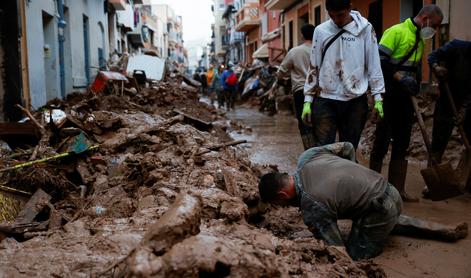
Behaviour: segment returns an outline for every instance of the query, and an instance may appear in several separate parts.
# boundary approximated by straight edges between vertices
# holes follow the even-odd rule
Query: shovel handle
[[[458,111],[457,109],[449,87],[448,81],[444,81],[442,84],[450,104],[454,117],[457,118],[458,116]],[[457,126],[465,146],[468,151],[471,151],[471,147],[462,124],[457,125]]]
[[[417,118],[418,124],[420,128],[426,148],[428,153],[429,159],[431,159],[431,144],[426,130],[424,121],[421,113],[420,112],[417,99],[415,96],[410,96],[413,107]]]

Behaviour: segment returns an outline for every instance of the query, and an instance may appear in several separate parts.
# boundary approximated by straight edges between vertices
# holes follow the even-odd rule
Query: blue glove
[[[399,82],[403,90],[410,94],[410,95],[415,96],[419,94],[419,87],[417,83],[416,79],[410,76],[403,76],[400,80]]]

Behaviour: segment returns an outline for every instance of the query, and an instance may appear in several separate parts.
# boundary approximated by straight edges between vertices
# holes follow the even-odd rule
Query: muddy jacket
[[[350,13],[354,20],[342,28],[346,31],[333,42],[326,52],[324,59],[322,61],[322,53],[325,47],[328,43],[341,29],[331,20],[320,25],[314,30],[313,44],[310,57],[311,67],[304,86],[305,101],[311,102],[320,89],[320,96],[324,98],[343,101],[347,101],[358,97],[366,93],[369,85],[376,100],[381,98],[381,94],[385,91],[379,56],[376,36],[372,25],[355,10]]]
[[[432,52],[427,59],[430,66],[443,63],[448,70],[448,74],[447,79],[452,93],[455,99],[460,104],[471,105],[471,84],[470,80],[471,74],[471,42],[469,41],[457,40],[455,39]]]
[[[306,44],[301,45],[293,48],[288,52],[286,56],[283,60],[281,64],[277,73],[277,77],[281,78],[291,76],[292,91],[293,93],[303,89],[307,74],[308,74],[309,66],[310,52],[311,46]]]
[[[389,183],[379,174],[355,162],[355,152],[352,144],[348,142],[343,142],[312,148],[304,152],[299,158],[295,178],[296,189],[305,224],[309,227],[314,229],[314,234],[316,238],[325,240],[329,245],[343,245],[337,225],[337,219],[350,219],[354,220],[359,218],[370,209],[371,201],[375,198],[383,195]]]

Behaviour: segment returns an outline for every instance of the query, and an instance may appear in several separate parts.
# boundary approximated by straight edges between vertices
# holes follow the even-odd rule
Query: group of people
[[[330,19],[316,27],[308,25],[302,27],[301,32],[305,40],[304,44],[290,50],[279,68],[278,78],[291,77],[295,111],[305,151],[299,158],[296,173],[291,176],[285,173],[270,173],[262,176],[259,185],[261,200],[275,204],[300,206],[305,223],[317,238],[342,248],[354,259],[372,258],[380,253],[386,238],[396,225],[401,213],[403,202],[418,201],[405,192],[405,181],[407,166],[407,155],[414,116],[412,98],[419,94],[421,62],[424,51],[424,41],[432,38],[443,19],[442,11],[435,5],[425,5],[417,15],[387,29],[378,44],[373,26],[358,11],[352,11],[350,0],[326,0],[326,8]],[[471,42],[454,40],[429,54],[428,61],[432,71],[442,84],[448,80],[456,103],[460,110],[467,135],[471,137],[471,84],[466,80],[471,74]],[[433,130],[432,153],[436,161],[440,161],[455,123],[447,97],[442,94],[436,104]],[[355,155],[369,112],[367,90],[371,93],[374,102],[373,111],[377,122],[373,149],[371,154],[369,169],[357,163]],[[344,242],[337,226],[337,219],[353,219],[353,225],[348,239]],[[381,175],[382,165],[390,143],[392,148],[388,180]],[[341,143],[335,143],[337,135]]]
[[[221,108],[226,107],[226,110],[234,109],[235,102],[237,97],[238,79],[236,74],[233,69],[233,63],[229,62],[226,67],[216,67],[210,64],[210,68],[206,71],[204,69],[201,71],[197,70],[192,78],[201,83],[201,94],[210,98],[212,105],[216,99],[217,102],[217,108]]]

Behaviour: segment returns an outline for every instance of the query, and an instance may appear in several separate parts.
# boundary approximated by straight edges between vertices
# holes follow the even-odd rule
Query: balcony
[[[283,10],[289,7],[297,2],[297,0],[270,0],[265,4],[265,8],[269,10]]]
[[[236,15],[236,28],[235,26],[236,31],[241,32],[247,32],[259,26],[260,25],[259,12],[259,3],[249,3],[244,5],[244,7],[239,10]]]
[[[113,6],[116,11],[124,11],[126,8],[126,1],[124,0],[110,0],[107,2]]]

